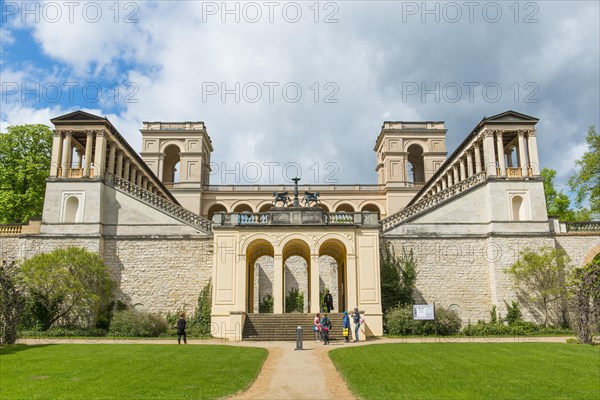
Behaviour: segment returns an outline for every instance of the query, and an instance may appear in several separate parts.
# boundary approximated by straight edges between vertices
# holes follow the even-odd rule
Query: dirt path
[[[262,344],[257,342],[257,346],[269,349],[269,355],[257,379],[249,389],[241,394],[230,398],[231,400],[254,399],[300,399],[304,400],[325,399],[355,399],[326,353],[333,348],[344,346],[341,342],[325,346],[317,342],[304,342],[304,350],[294,351],[295,343],[289,342],[274,342]]]

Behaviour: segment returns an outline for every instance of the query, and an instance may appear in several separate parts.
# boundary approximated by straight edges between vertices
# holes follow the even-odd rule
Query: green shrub
[[[435,308],[435,321],[413,321],[412,306],[402,306],[388,310],[385,316],[385,325],[388,334],[397,335],[432,335],[437,333],[439,335],[450,335],[457,334],[460,330],[462,322],[459,316],[452,310],[439,306]]]
[[[167,321],[160,315],[147,312],[139,312],[135,310],[117,311],[113,316],[109,331],[109,336],[140,337],[157,337],[167,332],[168,328]]]
[[[574,334],[572,330],[559,327],[539,325],[533,322],[519,321],[514,322],[512,325],[505,325],[500,323],[494,324],[483,321],[478,321],[477,324],[467,324],[463,329],[463,334],[467,336],[517,336],[540,335],[550,335],[563,334],[567,335]]]
[[[106,329],[96,328],[82,328],[74,326],[59,326],[53,327],[45,331],[41,330],[26,330],[19,332],[23,336],[46,337],[57,337],[55,338],[64,337],[101,337],[106,336],[108,331]]]
[[[304,308],[304,293],[295,288],[292,288],[286,297],[285,302],[285,313],[298,312],[303,312]]]
[[[259,313],[273,313],[274,307],[274,300],[271,294],[267,294],[260,300],[259,305]]]
[[[518,322],[522,321],[522,313],[520,309],[519,304],[518,302],[513,300],[510,306],[505,300],[504,302],[506,306],[507,312],[507,314],[506,319],[509,325],[512,325]]]
[[[191,336],[200,336],[198,337],[210,336],[211,332],[211,323],[212,301],[212,285],[210,281],[202,290],[199,295],[196,309],[186,328],[187,334]]]
[[[490,321],[493,325],[494,324],[498,323],[498,317],[497,308],[495,304],[493,304],[490,313]]]

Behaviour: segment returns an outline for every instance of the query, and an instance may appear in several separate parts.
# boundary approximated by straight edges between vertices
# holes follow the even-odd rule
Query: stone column
[[[496,130],[496,135],[498,154],[498,167],[500,171],[500,176],[505,176],[506,174],[505,164],[504,157],[505,159],[503,140],[503,132],[499,130]]]
[[[358,289],[357,271],[356,260],[356,256],[353,254],[348,254],[346,264],[347,268],[346,272],[347,282],[346,294],[347,298],[348,309],[351,310],[355,307],[358,307],[358,295],[357,297]]]
[[[112,174],[116,173],[115,172],[115,164],[116,148],[116,144],[117,143],[113,142],[110,145],[109,154],[108,171]]]
[[[453,177],[453,183],[456,184],[459,182],[459,178],[458,165],[454,164],[452,167]]]
[[[496,160],[495,155],[494,144],[493,140],[494,132],[490,130],[485,130],[483,133],[483,141],[485,165],[486,176],[496,176]]]
[[[462,157],[460,160],[459,158],[460,177],[460,181],[464,181],[466,179],[465,162],[465,161]]]
[[[536,130],[532,129],[527,131],[528,137],[527,141],[529,154],[529,163],[532,170],[533,175],[539,175],[540,169],[536,137]]]
[[[446,176],[442,176],[441,179],[441,184],[442,190],[444,190],[448,187],[447,184],[447,178]]]
[[[283,314],[283,299],[284,301],[283,292],[283,271],[284,273],[283,264],[283,259],[282,255],[274,255],[274,276],[272,290],[273,288],[273,310],[274,314]]]
[[[137,170],[135,165],[131,165],[130,170],[131,173],[130,174],[129,181],[134,184],[136,184],[136,178]]]
[[[92,159],[92,147],[93,147],[92,143],[94,136],[95,131],[89,130],[86,133],[85,155],[85,159],[83,175],[85,177],[90,177],[90,170]]]
[[[59,130],[55,130],[53,136],[53,141],[51,161],[50,177],[58,177],[58,169],[61,168],[62,161],[63,143],[63,131]]]
[[[123,173],[122,178],[128,181],[130,180],[130,162],[127,158],[127,160],[125,160],[125,165]]]
[[[83,157],[83,153],[82,150],[78,149],[76,150],[77,156],[77,168],[80,169],[82,168]]]
[[[518,166],[521,168],[522,172],[522,176],[528,176],[527,171],[526,153],[525,144],[525,131],[523,130],[519,130],[518,133],[518,162],[519,162]]]
[[[319,270],[320,264],[318,255],[310,255],[310,265],[308,266],[310,271],[309,289],[310,297],[310,305],[309,312],[315,314],[320,312],[319,279]]]
[[[101,130],[96,133],[95,153],[94,158],[94,165],[95,169],[94,173],[98,175],[94,176],[104,177],[105,172],[106,168],[106,158],[107,136],[107,132],[101,131]]]
[[[123,161],[123,152],[121,151],[118,152],[116,170],[116,174],[118,177],[122,177]]]
[[[481,159],[479,143],[477,143],[479,142],[475,143],[474,151],[475,155],[475,173],[478,174],[480,173],[482,169],[481,166]]]
[[[467,176],[469,177],[473,176],[473,160],[472,156],[471,151],[467,151],[466,159],[467,161]]]
[[[138,170],[137,173],[137,186],[143,187],[142,186],[143,172],[142,170]]]
[[[72,131],[67,131],[65,140],[63,160],[62,171],[62,177],[67,179],[68,175],[68,171],[71,166],[72,158],[71,160],[72,154]]]

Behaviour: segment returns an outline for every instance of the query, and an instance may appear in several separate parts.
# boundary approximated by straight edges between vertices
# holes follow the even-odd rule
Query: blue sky
[[[107,116],[134,147],[139,150],[141,121],[205,121],[215,149],[212,160],[217,168],[211,183],[255,183],[244,174],[244,166],[253,162],[263,166],[260,182],[284,183],[299,168],[305,183],[376,183],[374,143],[384,120],[445,120],[449,154],[482,118],[511,109],[540,118],[538,136],[542,166],[556,169],[561,188],[574,171],[572,163],[584,153],[587,126],[600,124],[599,1],[488,2],[370,2],[356,1],[314,2],[246,2],[154,1],[134,2],[25,2],[2,1],[0,78],[2,94],[0,114],[0,128],[23,123],[48,123],[50,118],[79,109]]]

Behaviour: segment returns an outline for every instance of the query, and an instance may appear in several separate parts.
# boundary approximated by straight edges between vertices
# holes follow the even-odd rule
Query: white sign
[[[434,306],[432,305],[413,305],[413,319],[416,320],[434,320]]]

